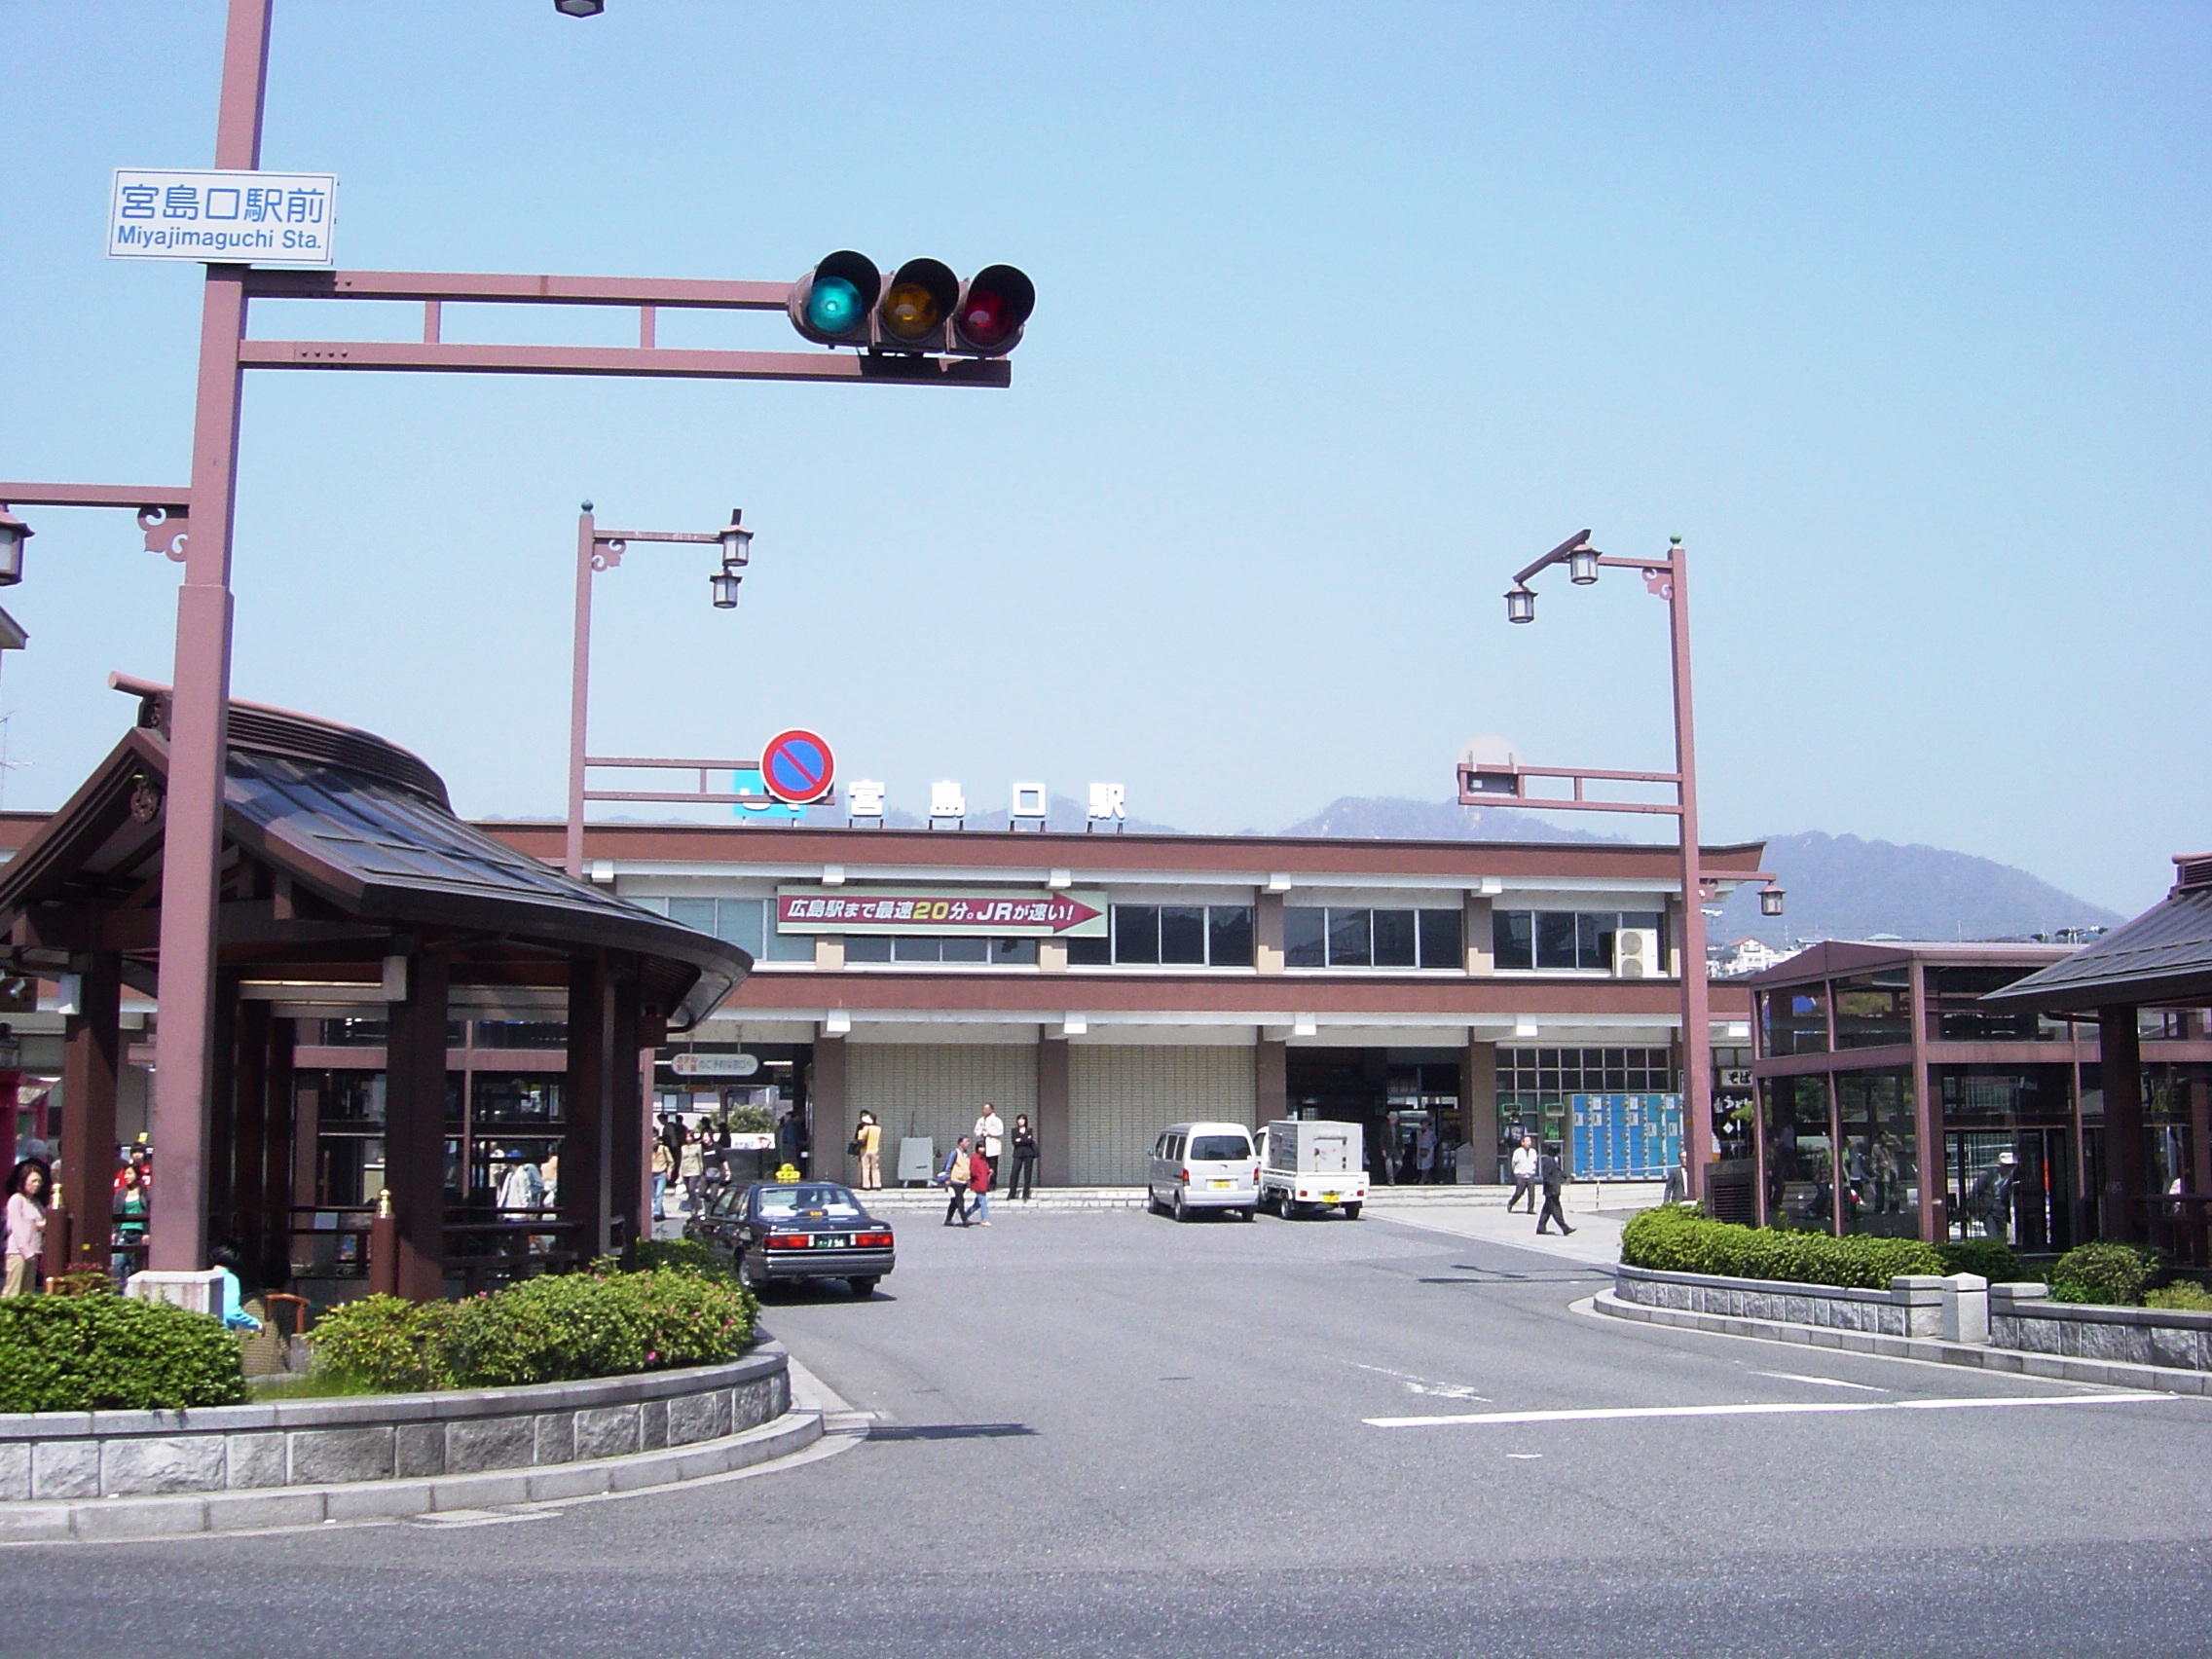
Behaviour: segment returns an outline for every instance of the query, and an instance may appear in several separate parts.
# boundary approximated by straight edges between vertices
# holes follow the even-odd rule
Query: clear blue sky
[[[645,552],[601,582],[595,749],[746,754],[782,724],[814,723],[910,810],[939,776],[998,806],[1012,778],[1124,780],[1135,812],[1196,830],[1274,829],[1346,793],[1444,797],[1462,740],[1500,731],[1531,761],[1658,766],[1666,756],[1663,612],[1633,578],[1547,588],[1536,627],[1509,630],[1498,596],[1515,567],[1584,524],[1613,552],[1692,548],[1706,827],[1714,838],[1817,829],[1977,851],[2128,911],[2163,891],[2167,854],[2212,844],[2203,735],[2212,328],[2212,12],[2200,6],[806,6],[624,0],[578,23],[539,0],[277,0],[264,165],[341,175],[340,262],[355,267],[790,278],[830,248],[1025,266],[1042,295],[1009,392],[265,374],[248,382],[237,562],[237,693],[355,720],[421,751],[472,812],[553,812],[561,800],[572,514],[587,495],[608,522],[709,529],[740,502],[759,535],[741,611],[711,611],[701,558]],[[0,12],[8,94],[0,477],[181,482],[188,455],[198,276],[101,257],[110,169],[209,164],[222,11],[216,0],[11,0]],[[33,640],[4,664],[12,806],[58,803],[127,720],[106,670],[167,675],[175,575],[117,516],[44,511],[13,610]],[[258,331],[409,334],[415,319],[328,307],[268,312]],[[780,319],[663,320],[663,341],[788,343]],[[545,338],[620,340],[624,317],[535,315]],[[448,337],[512,337],[513,318],[448,313]]]

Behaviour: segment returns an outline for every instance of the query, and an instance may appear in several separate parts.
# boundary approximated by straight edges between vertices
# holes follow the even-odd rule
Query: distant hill
[[[1711,933],[1717,941],[1755,937],[1779,945],[1788,939],[1862,938],[1878,933],[1924,940],[2018,938],[2072,927],[2113,926],[2125,918],[2055,888],[2028,872],[1964,852],[1814,832],[1767,837],[1765,866],[1788,892],[1786,916],[1771,920],[1759,915],[1755,890],[1744,889],[1728,901]],[[1568,830],[1520,810],[1482,809],[1390,797],[1342,797],[1282,833],[1345,838],[1558,841],[1626,839]]]

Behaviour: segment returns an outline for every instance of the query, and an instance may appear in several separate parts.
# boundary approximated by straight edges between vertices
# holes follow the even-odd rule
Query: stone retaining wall
[[[112,1412],[0,1415],[0,1501],[82,1499],[123,1495],[186,1493],[409,1479],[562,1464],[684,1446],[731,1435],[773,1420],[791,1408],[787,1354],[778,1344],[764,1343],[741,1360],[717,1366],[510,1388],[286,1401],[169,1412]]]
[[[1996,1284],[1989,1289],[1992,1344],[2030,1352],[2212,1372],[2212,1313],[2138,1308],[2052,1303],[2042,1284]]]
[[[1911,1275],[1894,1278],[1888,1290],[1834,1287],[1669,1272],[1621,1265],[1616,1268],[1616,1294],[1621,1300],[1646,1306],[1894,1336],[1937,1338],[1944,1335],[1945,1280],[1937,1276]]]

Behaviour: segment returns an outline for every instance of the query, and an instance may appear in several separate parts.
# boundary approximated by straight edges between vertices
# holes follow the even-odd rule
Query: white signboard
[[[109,257],[328,269],[335,264],[333,234],[337,181],[334,175],[250,171],[143,169],[126,168],[115,171],[106,249]]]
[[[760,1068],[759,1056],[752,1053],[745,1053],[682,1051],[673,1056],[670,1063],[673,1071],[678,1077],[725,1077],[748,1078],[756,1074]]]

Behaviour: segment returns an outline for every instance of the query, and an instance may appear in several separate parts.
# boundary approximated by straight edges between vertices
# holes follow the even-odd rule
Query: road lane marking
[[[1441,1382],[1379,1366],[1353,1361],[1346,1361],[1355,1368],[1399,1381],[1411,1393],[1479,1403],[1490,1403],[1491,1397],[1483,1395],[1469,1385]]]
[[[1876,1392],[1888,1391],[1879,1386],[1814,1375],[1762,1371],[1750,1374],[1757,1377],[1841,1388]]]
[[[2018,1407],[2055,1407],[2177,1400],[2184,1396],[2163,1393],[2131,1392],[2123,1394],[1946,1398],[1873,1402],[1818,1401],[1788,1403],[1745,1403],[1714,1405],[1576,1409],[1370,1419],[1361,1420],[1380,1429],[1460,1425],[1497,1425],[1630,1419],[1783,1415],[1826,1415],[1850,1413],[1988,1409]]]

